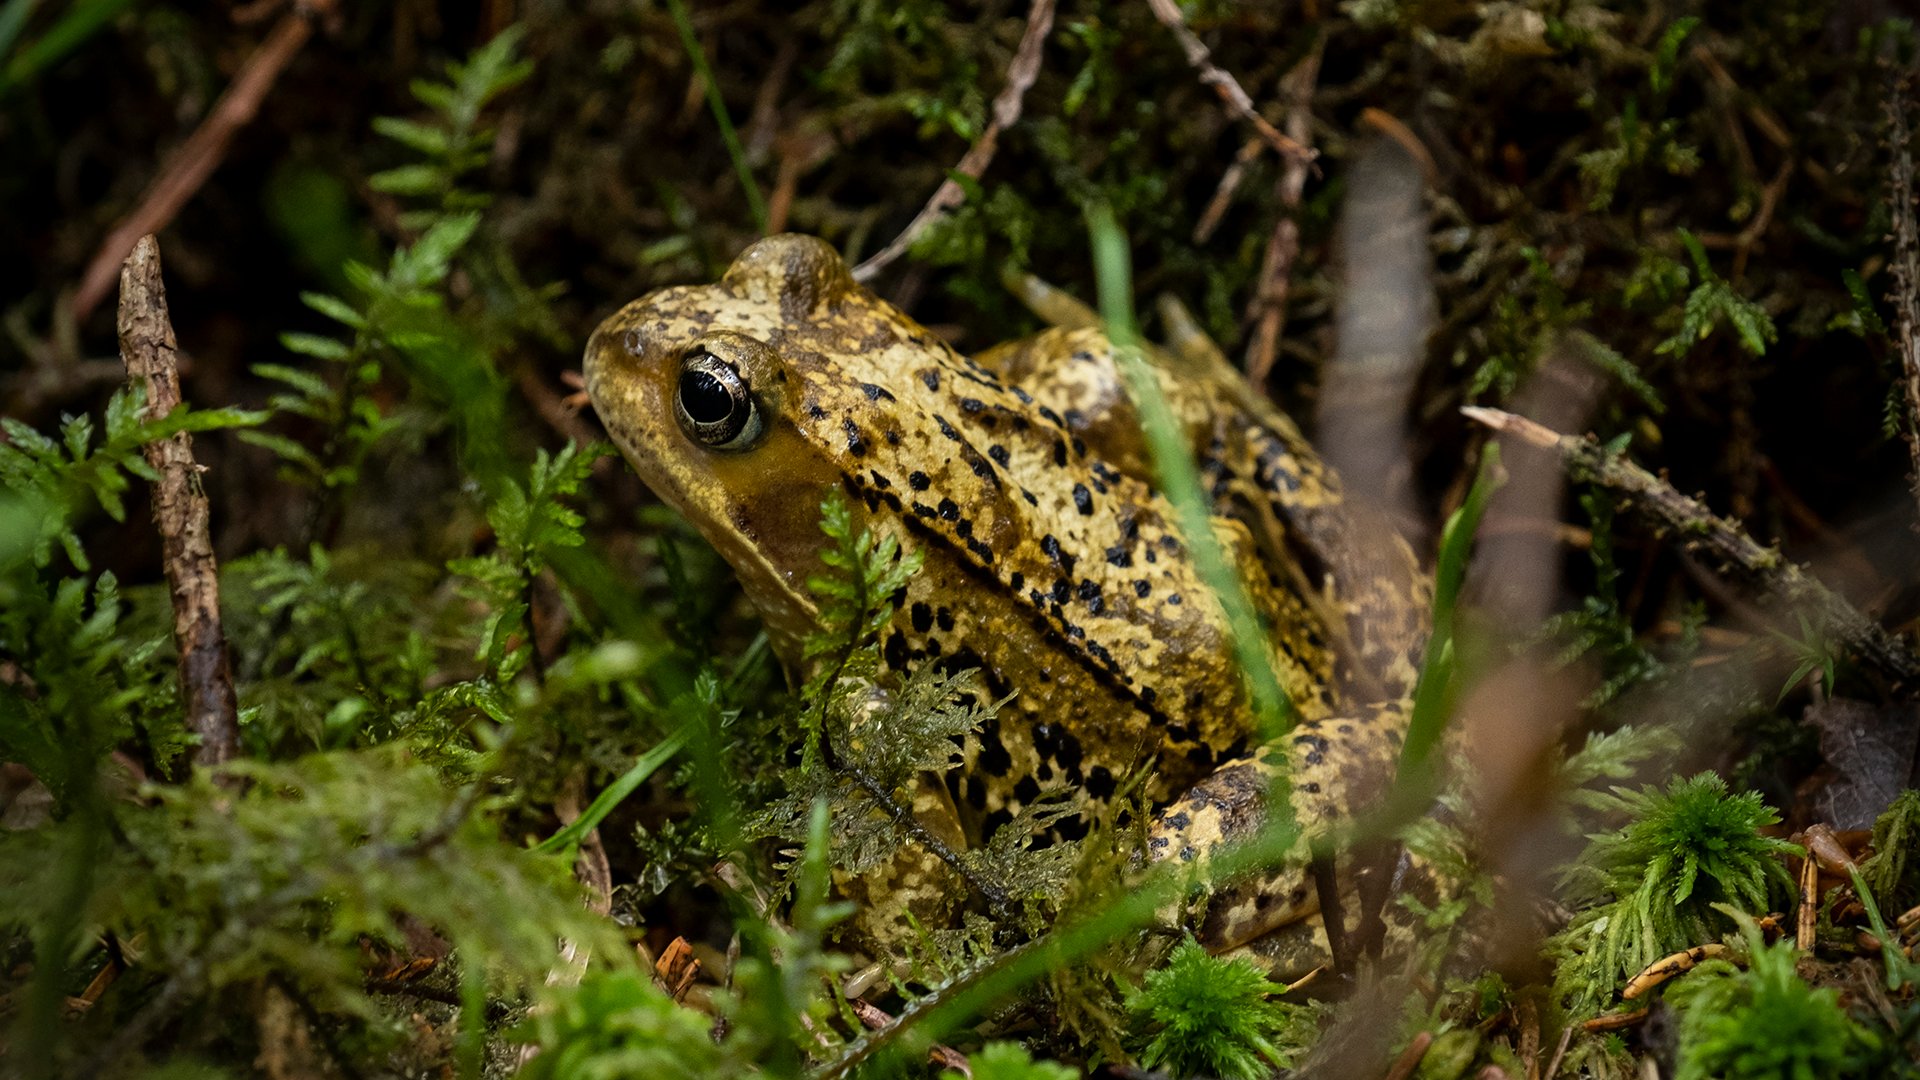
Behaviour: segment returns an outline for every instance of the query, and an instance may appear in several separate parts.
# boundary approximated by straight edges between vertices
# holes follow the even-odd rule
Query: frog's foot
[[[916,778],[909,805],[901,808],[912,820],[913,830],[900,826],[903,842],[894,852],[859,870],[834,870],[833,879],[835,895],[854,904],[855,912],[841,932],[842,941],[881,959],[905,956],[924,938],[925,928],[957,925],[957,914],[972,893],[959,871],[924,841],[942,846],[948,854],[964,851],[967,845],[948,788],[939,776],[927,771]],[[916,839],[912,833],[917,831],[926,841]]]
[[[1147,844],[1151,859],[1177,859],[1196,866],[1195,887],[1176,919],[1215,952],[1243,947],[1319,912],[1321,900],[1308,866],[1312,841],[1326,836],[1385,791],[1397,755],[1402,703],[1394,701],[1300,725],[1275,744],[1222,766],[1156,815]],[[1213,881],[1205,870],[1214,855],[1231,845],[1255,839],[1274,822],[1272,797],[1279,779],[1287,781],[1289,804],[1301,830],[1286,857],[1267,869]],[[1343,924],[1357,919],[1358,903],[1343,904]],[[1352,894],[1351,881],[1336,882],[1343,896]]]

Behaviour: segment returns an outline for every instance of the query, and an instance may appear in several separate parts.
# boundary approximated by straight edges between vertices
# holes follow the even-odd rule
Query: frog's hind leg
[[[1182,914],[1182,920],[1211,951],[1222,952],[1243,947],[1319,912],[1321,901],[1308,865],[1312,843],[1336,832],[1386,791],[1397,758],[1404,719],[1404,703],[1392,701],[1302,724],[1272,744],[1223,765],[1157,814],[1149,834],[1148,851],[1153,859],[1176,858],[1200,868],[1200,888]],[[1271,799],[1279,780],[1286,780],[1290,808],[1300,831],[1286,857],[1268,869],[1219,881],[1206,880],[1204,864],[1226,847],[1255,838],[1275,823]],[[1280,940],[1294,942],[1286,951],[1299,952],[1298,930]],[[1343,911],[1343,925],[1357,915],[1357,908]]]

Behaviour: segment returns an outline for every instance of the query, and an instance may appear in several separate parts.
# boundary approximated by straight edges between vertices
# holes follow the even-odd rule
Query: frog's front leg
[[[1320,913],[1319,893],[1309,868],[1309,848],[1379,799],[1391,781],[1405,719],[1405,703],[1394,701],[1302,724],[1274,743],[1223,765],[1157,814],[1149,839],[1149,856],[1156,860],[1175,859],[1194,864],[1199,871],[1191,898],[1180,919],[1208,949],[1218,952],[1244,948],[1278,974],[1298,974],[1294,965],[1325,955],[1325,930],[1309,921]],[[1226,847],[1252,839],[1275,822],[1271,800],[1278,780],[1284,780],[1299,834],[1286,858],[1267,871],[1214,880],[1206,875],[1206,865]],[[1358,905],[1343,905],[1343,923],[1351,927]]]
[[[957,912],[971,894],[959,871],[918,838],[907,834],[899,848],[876,865],[857,872],[834,871],[834,893],[856,906],[849,928],[853,941],[877,957],[907,956],[920,943],[925,928],[957,924]],[[955,854],[967,847],[958,816],[945,784],[930,772],[917,776],[907,806],[894,808],[911,815],[914,828]]]

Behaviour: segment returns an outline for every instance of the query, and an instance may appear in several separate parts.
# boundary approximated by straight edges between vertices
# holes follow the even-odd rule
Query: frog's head
[[[854,425],[880,422],[866,369],[879,359],[911,365],[911,357],[895,354],[937,345],[906,317],[859,286],[834,248],[815,238],[779,234],[746,248],[717,284],[663,289],[628,304],[598,327],[587,345],[584,368],[587,392],[610,434],[647,485],[694,524],[735,570],[783,653],[789,655],[818,617],[804,582],[819,569],[821,499],[856,469],[866,448]]]

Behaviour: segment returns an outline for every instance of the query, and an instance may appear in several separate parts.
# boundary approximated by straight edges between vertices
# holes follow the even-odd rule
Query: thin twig
[[[1149,6],[1158,20],[1176,37],[1190,65],[1198,71],[1201,82],[1212,87],[1233,114],[1250,124],[1275,151],[1288,158],[1310,163],[1318,156],[1317,152],[1300,140],[1279,131],[1256,110],[1250,97],[1233,76],[1213,63],[1210,51],[1189,28],[1175,0],[1148,0]]]
[[[1256,136],[1246,141],[1222,175],[1215,192],[1191,233],[1193,244],[1204,244],[1217,228],[1231,204],[1253,161],[1257,159],[1264,147],[1264,141]]]
[[[1039,75],[1043,46],[1054,21],[1056,0],[1033,0],[1028,13],[1026,28],[1008,68],[1006,84],[994,100],[988,124],[952,171],[977,181],[995,157],[999,135],[1021,119],[1025,95]],[[951,176],[943,181],[919,213],[890,244],[855,267],[852,272],[856,281],[867,282],[905,253],[926,229],[941,217],[960,206],[966,199],[965,189]]]
[[[199,737],[192,759],[200,767],[216,766],[237,756],[240,748],[236,698],[220,614],[217,566],[210,535],[208,506],[188,432],[181,432],[143,446],[143,455],[160,477],[153,484],[152,513],[163,542],[163,562],[170,587],[179,678],[188,728]],[[163,418],[181,404],[176,337],[169,319],[157,241],[146,235],[137,241],[121,272],[118,330],[121,353],[130,378],[145,385],[145,417]]]
[[[1262,388],[1276,360],[1290,294],[1291,270],[1299,251],[1300,231],[1297,216],[1312,158],[1289,154],[1274,190],[1281,209],[1265,253],[1260,280],[1247,312],[1255,327],[1248,351],[1248,379],[1257,388]],[[1318,43],[1284,80],[1290,101],[1286,121],[1289,135],[1303,148],[1310,135],[1311,105],[1323,48]]]
[[[1602,448],[1596,440],[1563,435],[1525,418],[1499,410],[1465,406],[1462,413],[1498,432],[1507,433],[1533,445],[1558,452],[1569,475],[1577,481],[1594,483],[1623,498],[1624,507],[1677,535],[1685,552],[1718,562],[1737,579],[1812,616],[1814,621],[1869,664],[1903,684],[1920,678],[1920,660],[1906,643],[1898,639],[1772,547],[1760,545],[1736,523],[1717,516],[1697,500],[1679,493],[1666,481]]]
[[[1568,1050],[1571,1038],[1574,1032],[1574,1027],[1570,1025],[1563,1028],[1562,1033],[1557,1043],[1555,1051],[1543,1075],[1543,1080],[1552,1080],[1556,1076]]]
[[[1407,1080],[1418,1066],[1432,1044],[1433,1036],[1431,1032],[1421,1031],[1414,1036],[1407,1046],[1391,1065],[1385,1074],[1383,1080]]]
[[[1645,1007],[1629,1011],[1599,1015],[1582,1022],[1580,1028],[1587,1033],[1594,1033],[1618,1030],[1636,1025],[1646,1020],[1650,1013],[1650,1009]]]
[[[1920,228],[1916,228],[1914,175],[1909,124],[1909,86],[1904,78],[1891,79],[1886,109],[1893,155],[1890,176],[1889,204],[1892,210],[1894,251],[1891,266],[1894,282],[1892,297],[1896,315],[1896,341],[1905,376],[1903,383],[1908,415],[1905,433],[1911,459],[1910,488],[1916,503],[1920,505],[1920,295]]]
[[[891,1025],[895,1020],[889,1013],[870,1003],[860,999],[848,997],[846,1001],[861,1024],[871,1031],[879,1031]],[[943,1044],[935,1043],[929,1050],[928,1057],[931,1064],[941,1068],[955,1071],[968,1078],[973,1076],[970,1064],[965,1056]]]
[[[101,244],[83,276],[73,302],[74,319],[83,320],[109,294],[120,265],[140,238],[165,228],[222,163],[233,136],[252,120],[282,71],[310,37],[315,19],[331,14],[336,0],[305,0],[281,18],[258,48],[252,53],[195,131],[173,154],[159,175],[152,181],[134,211],[118,223]]]

